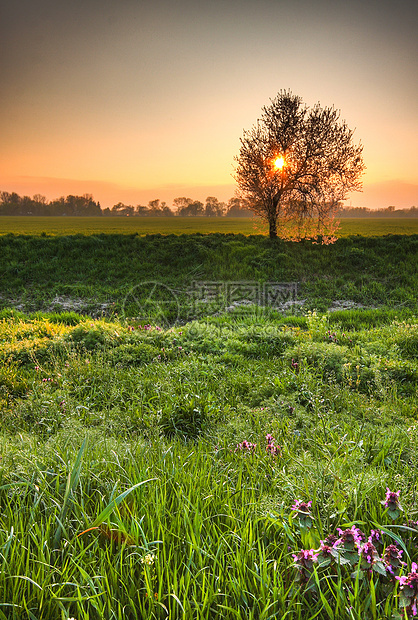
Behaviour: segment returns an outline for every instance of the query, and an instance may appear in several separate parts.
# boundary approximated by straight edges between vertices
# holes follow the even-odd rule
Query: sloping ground
[[[417,278],[418,236],[356,237],[341,239],[333,245],[322,246],[307,242],[295,243],[279,241],[273,242],[263,236],[215,235],[154,236],[112,235],[61,237],[32,237],[10,236],[0,237],[0,299],[1,307],[11,306],[28,311],[34,310],[71,309],[95,315],[114,312],[128,316],[138,316],[138,307],[156,320],[162,307],[167,306],[167,319],[172,323],[177,318],[184,320],[225,309],[235,302],[249,301],[281,310],[280,304],[290,301],[304,302],[304,311],[315,308],[324,310],[342,301],[369,307],[382,306],[416,309],[418,294]],[[292,287],[290,295],[268,297],[267,302],[261,299],[266,286],[282,284]],[[150,280],[157,286],[153,294],[149,284]]]

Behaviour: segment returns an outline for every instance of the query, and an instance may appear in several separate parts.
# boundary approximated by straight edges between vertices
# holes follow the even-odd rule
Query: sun
[[[279,156],[274,162],[274,168],[277,170],[282,170],[283,166],[284,168],[285,161],[283,156]]]

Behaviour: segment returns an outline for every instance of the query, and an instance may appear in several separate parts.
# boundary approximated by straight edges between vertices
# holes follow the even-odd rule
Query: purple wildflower
[[[361,537],[359,534],[360,530],[354,526],[353,527],[345,530],[340,529],[342,528],[337,528],[340,537],[333,546],[336,547],[342,546],[346,549],[352,550],[360,547],[361,541]]]
[[[404,563],[401,558],[403,551],[399,549],[395,544],[391,544],[386,547],[385,552],[383,558],[385,565],[386,571],[392,576],[396,576],[397,571],[399,570]]]
[[[418,530],[418,521],[408,520],[408,522],[403,524],[405,526],[414,529]]]
[[[395,576],[395,579],[399,581],[401,593],[400,594],[400,607],[405,609],[409,617],[410,616],[416,616],[418,613],[417,605],[418,591],[418,575],[417,571],[418,567],[414,561],[411,566],[411,572],[407,575],[399,576]]]
[[[328,545],[325,540],[320,540],[320,553],[324,555],[328,555],[331,554],[332,550],[332,546]]]
[[[314,549],[310,549],[308,550],[302,550],[296,554],[292,554],[295,563],[305,568],[311,569],[313,565],[317,560],[317,555]]]
[[[320,540],[320,548],[317,553],[318,561],[319,566],[326,566],[330,564],[334,560],[338,554],[336,550],[330,545],[325,542],[326,541]]]
[[[295,565],[298,570],[298,581],[304,584],[308,582],[312,572],[313,566],[318,560],[318,556],[312,548],[308,550],[302,550],[296,554],[292,554],[294,561]]]
[[[254,453],[256,449],[256,444],[243,440],[241,443],[237,444],[235,451],[235,452],[240,451],[248,452],[250,453]]]
[[[393,521],[399,517],[400,513],[403,509],[399,502],[400,491],[394,492],[387,488],[386,493],[385,499],[381,502],[385,507],[389,516]]]
[[[267,443],[266,448],[266,452],[273,456],[281,456],[281,447],[279,446],[275,446],[274,444],[275,440],[271,434],[267,434],[266,437]]]
[[[378,554],[376,549],[374,545],[370,542],[366,542],[359,550],[359,555],[362,561],[363,566],[366,568],[370,568],[375,562],[378,558]]]
[[[369,536],[368,541],[375,545],[382,542],[382,533],[380,530],[376,530],[372,529]]]
[[[333,547],[338,543],[338,537],[333,534],[331,534],[327,536],[324,541],[321,541],[321,544],[324,544],[328,546]]]
[[[386,491],[386,495],[384,503],[385,507],[393,510],[398,508],[399,507],[399,503],[400,491],[394,492],[390,491],[388,487],[387,487]]]
[[[299,524],[301,528],[305,528],[310,529],[312,526],[314,518],[311,513],[310,510],[313,501],[304,502],[300,500],[296,500],[291,508],[292,510],[296,512],[299,519]]]
[[[310,508],[312,504],[312,500],[308,501],[309,502],[304,502],[300,500],[295,500],[295,502],[291,509],[299,513],[309,514],[310,512]]]

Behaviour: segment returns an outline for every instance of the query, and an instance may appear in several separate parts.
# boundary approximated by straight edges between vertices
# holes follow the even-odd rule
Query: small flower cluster
[[[157,355],[155,359],[159,360],[158,361],[170,359],[169,356],[173,354],[173,353],[179,355],[177,356],[183,355],[187,355],[187,353],[183,348],[182,346],[175,346],[175,348],[173,349],[168,349],[170,350],[166,351],[165,347],[162,347],[161,352],[161,354]],[[173,346],[176,345],[177,341],[173,341]]]
[[[394,577],[400,582],[400,608],[405,610],[408,616],[418,616],[418,567],[417,563],[413,562],[411,567],[411,571],[408,575],[398,576]]]
[[[310,509],[312,504],[312,500],[308,501],[309,502],[304,502],[300,500],[295,500],[295,502],[291,509],[299,513],[303,513],[305,514],[310,513]]]
[[[381,502],[387,509],[388,514],[392,520],[396,520],[399,516],[403,510],[403,509],[399,502],[400,491],[394,492],[387,488],[386,493],[385,499]]]
[[[325,340],[329,341],[330,342],[338,343],[338,339],[336,334],[335,332],[327,331],[326,333]]]
[[[292,358],[291,363],[291,367],[296,371],[298,371],[299,367],[299,363]]]
[[[284,401],[280,401],[280,406],[284,408],[287,408],[289,415],[290,415],[294,412],[295,408],[291,405],[290,404],[286,404]]]
[[[236,446],[235,451],[236,452],[240,451],[246,453],[254,453],[256,449],[257,444],[249,442],[245,440],[244,440]]]
[[[396,578],[396,576],[402,566],[406,565],[401,559],[403,551],[399,549],[395,544],[391,544],[386,547],[385,552],[383,557],[387,573],[388,573]]]
[[[162,328],[158,326],[153,326],[150,324],[146,324],[142,326],[140,324],[138,327],[139,330],[150,331],[154,329],[159,332],[162,331]],[[127,328],[131,331],[135,330],[134,329],[133,327],[129,327],[131,328]]]
[[[278,445],[273,445],[275,444],[275,440],[271,434],[267,434],[266,437],[267,443],[266,448],[266,452],[271,455],[274,456],[281,456],[281,447]]]
[[[332,564],[337,565],[342,565],[346,564],[352,567],[359,566],[363,574],[375,572],[393,581],[399,579],[398,575],[401,569],[406,564],[401,560],[402,552],[394,543],[387,546],[382,557],[373,543],[373,534],[366,540],[363,532],[354,526],[345,530],[338,529],[339,537],[332,535],[328,536],[325,540],[321,540],[319,549],[303,550],[293,555],[295,565],[298,570],[298,581],[302,583],[308,583],[314,564],[324,568]],[[417,589],[418,587],[418,574],[417,576]]]
[[[331,534],[321,541],[319,549],[304,549],[292,554],[297,574],[296,579],[306,590],[317,589],[321,580],[313,577],[315,567],[322,570],[329,566],[333,572],[338,571],[340,566],[346,565],[353,570],[351,576],[355,579],[359,576],[367,582],[373,575],[384,579],[383,586],[386,592],[399,581],[400,587],[400,608],[406,618],[418,616],[418,565],[413,561],[410,574],[402,575],[407,564],[402,560],[403,550],[391,541],[385,545],[382,530],[372,529],[369,536],[355,525],[345,529],[337,528],[338,535]],[[312,527],[313,516],[311,514],[312,501],[296,500],[290,509],[298,516],[301,528]],[[399,515],[402,509],[399,503],[400,491],[393,492],[387,487],[385,499],[381,502],[390,514],[395,512]],[[404,525],[412,525],[412,529],[418,529],[418,522],[411,521]]]
[[[306,584],[309,582],[313,569],[314,563],[318,562],[318,556],[314,549],[308,550],[302,550],[296,554],[292,554],[294,561],[296,567],[298,568],[297,581],[302,584]]]
[[[142,559],[141,557],[141,563],[146,565],[148,566],[152,566],[155,562],[155,555],[151,553],[147,553]]]
[[[271,434],[267,434],[266,437],[267,444],[266,445],[266,453],[272,456],[282,456],[281,445],[275,445],[276,440],[274,438]],[[252,443],[246,440],[236,445],[235,452],[255,453],[257,447],[257,443]]]
[[[295,500],[294,504],[291,508],[297,515],[299,519],[299,523],[302,528],[306,528],[308,529],[312,527],[313,519],[310,509],[311,509],[312,501],[304,502],[300,500]]]

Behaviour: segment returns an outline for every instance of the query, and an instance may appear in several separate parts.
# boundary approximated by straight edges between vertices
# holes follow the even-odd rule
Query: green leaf
[[[83,455],[87,444],[87,435],[82,444],[78,453],[72,470],[68,475],[65,493],[63,502],[58,519],[58,526],[55,532],[53,543],[53,549],[58,549],[62,535],[64,521],[70,506],[71,500],[71,496],[78,484],[80,475]]]
[[[113,511],[132,491],[149,482],[157,479],[153,478],[143,481],[139,482],[123,492],[108,504],[95,520],[89,527],[96,527],[105,521],[110,515]]]
[[[384,576],[388,575],[387,574],[385,567],[383,563],[379,561],[378,561],[374,563],[372,569],[376,572]]]

